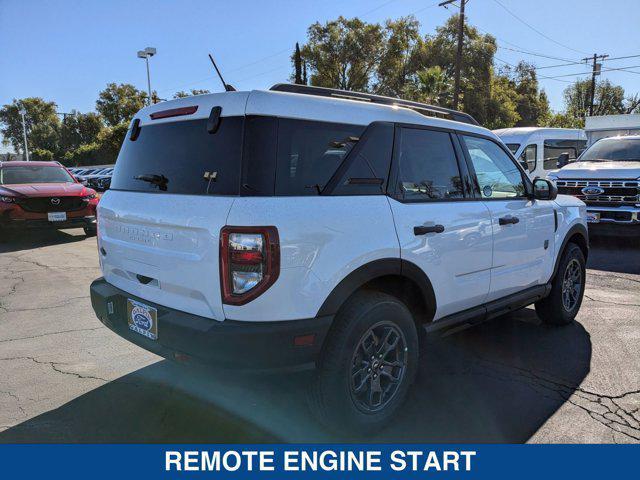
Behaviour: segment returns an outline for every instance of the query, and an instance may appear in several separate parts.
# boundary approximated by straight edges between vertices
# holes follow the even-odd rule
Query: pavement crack
[[[88,379],[101,381],[107,383],[110,381],[104,378],[91,375],[85,375],[70,371],[64,370],[58,366],[66,364],[61,362],[46,361],[40,360],[34,357],[26,356],[19,356],[17,357],[10,357],[0,358],[0,361],[25,360],[29,360],[37,364],[45,365],[49,365],[54,371],[61,374],[73,376],[80,379]]]
[[[5,343],[23,340],[32,339],[62,334],[80,332],[100,330],[107,328],[105,327],[99,326],[101,327],[86,328],[80,329],[73,329],[54,332],[45,333],[36,335],[29,336],[4,339],[0,340],[0,344]]]
[[[12,313],[32,311],[47,310],[49,309],[60,308],[67,306],[73,301],[76,300],[89,298],[88,294],[83,296],[69,297],[61,303],[53,305],[37,307],[25,308],[16,308],[16,309],[4,307],[0,307],[4,313]]]
[[[611,304],[614,305],[623,306],[640,307],[640,304],[633,304],[608,301],[596,299],[590,296],[585,294],[584,297],[591,301],[599,303]]]

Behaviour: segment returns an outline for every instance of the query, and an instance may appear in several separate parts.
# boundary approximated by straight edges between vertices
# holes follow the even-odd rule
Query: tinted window
[[[529,171],[534,171],[536,167],[537,151],[537,145],[531,144],[526,147],[523,151],[520,157],[521,161],[526,161]]]
[[[241,190],[241,195],[265,195],[270,196],[274,195],[276,164],[276,158],[278,139],[278,119],[274,117],[260,116],[247,116],[245,122],[245,132],[243,156],[244,157]]]
[[[507,148],[515,155],[520,146],[520,144],[514,143],[509,143],[505,145],[507,146]]]
[[[12,167],[4,167],[0,169],[0,184],[19,184],[42,183],[61,183],[74,182],[73,178],[64,168],[55,166],[14,166]]]
[[[490,140],[478,137],[462,136],[475,171],[481,194],[483,198],[504,198],[521,197],[525,195],[526,191],[522,174],[512,159],[497,144]]]
[[[544,170],[557,169],[557,159],[561,153],[568,153],[570,160],[577,158],[578,152],[577,141],[573,140],[560,140],[548,139],[544,141]]]
[[[398,180],[398,192],[405,200],[441,200],[463,198],[463,185],[450,135],[445,132],[406,128],[401,128],[397,140]]]
[[[365,127],[352,125],[298,120],[279,119],[278,135],[276,181],[275,195],[318,195],[318,189],[323,188],[340,165],[347,154],[359,139]]]
[[[595,161],[599,160],[610,161],[640,161],[640,139],[636,138],[610,138],[600,140],[595,143],[589,148],[584,153],[580,159],[582,161]]]
[[[207,119],[173,122],[142,126],[138,139],[131,141],[128,132],[118,157],[111,184],[111,189],[147,192],[161,192],[179,194],[213,194],[226,195],[238,193],[241,160],[242,132],[244,117],[226,117],[221,119],[219,128],[215,134],[209,134],[206,127]],[[166,190],[162,190],[155,184],[134,178],[143,175],[162,175],[167,179]]]
[[[383,194],[385,191],[392,153],[394,128],[391,124],[374,124],[368,127],[362,137],[350,153],[347,160],[348,166],[345,172],[341,175],[340,182],[333,191],[333,195],[368,195]]]

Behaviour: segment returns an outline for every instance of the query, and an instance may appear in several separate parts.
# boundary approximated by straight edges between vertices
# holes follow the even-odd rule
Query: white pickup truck
[[[574,161],[569,163],[566,155],[560,157],[558,164],[563,167],[549,173],[548,178],[557,184],[559,193],[572,195],[584,201],[587,205],[587,220],[595,230],[612,231],[609,227],[623,226],[613,229],[614,232],[640,234],[640,136],[618,136],[601,139],[594,143]]]

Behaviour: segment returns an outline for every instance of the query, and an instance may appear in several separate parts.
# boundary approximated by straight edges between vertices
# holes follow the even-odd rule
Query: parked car
[[[573,129],[526,127],[520,127],[495,130],[493,131],[504,142],[514,155],[528,171],[531,178],[546,177],[549,171],[557,169],[558,156],[562,153],[568,153],[570,159],[576,159],[587,146],[587,138],[585,132],[580,129]]]
[[[318,368],[311,396],[312,411],[337,428],[373,430],[387,423],[401,406],[418,369],[420,330],[459,329],[534,303],[543,324],[562,325],[573,322],[583,298],[588,241],[584,202],[569,196],[557,196],[554,185],[544,178],[531,181],[498,137],[461,112],[386,97],[305,86],[276,85],[269,91],[229,92],[191,97],[149,106],[135,115],[120,151],[110,188],[99,203],[99,255],[103,277],[91,283],[92,305],[99,320],[123,338],[168,358],[242,369]]]
[[[22,230],[28,228],[51,228],[55,229],[76,228],[83,228],[86,234],[91,236],[96,234],[96,207],[98,200],[95,191],[82,185],[58,162],[14,161],[10,162],[0,162],[0,237],[4,237],[7,230]]]
[[[102,192],[108,189],[110,184],[111,178],[113,172],[113,168],[105,168],[94,174],[90,176],[85,176],[86,184],[97,191]]]
[[[602,233],[625,233],[640,236],[640,135],[602,138],[589,147],[577,160],[573,161],[565,157],[561,161],[563,168],[549,173],[548,177],[557,185],[559,192],[575,196],[587,204],[587,219],[593,230]]]

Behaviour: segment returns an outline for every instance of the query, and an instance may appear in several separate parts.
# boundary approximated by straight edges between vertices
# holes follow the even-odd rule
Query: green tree
[[[341,16],[336,20],[321,24],[317,22],[311,25],[308,30],[308,40],[301,50],[301,55],[310,72],[310,81],[311,85],[358,91],[371,91],[374,75],[384,49],[384,35],[382,27],[377,24],[368,24],[356,18],[348,19]]]
[[[403,97],[407,99],[430,104],[441,105],[449,104],[452,90],[452,82],[440,66],[435,66],[420,70],[413,75],[404,86],[403,91]]]
[[[519,96],[514,87],[513,83],[507,76],[492,74],[490,82],[490,94],[485,105],[486,118],[480,123],[487,128],[492,129],[504,128],[514,126],[520,120],[520,116],[518,112],[518,104]]]
[[[78,148],[82,145],[94,142],[99,133],[105,128],[102,118],[96,113],[92,112],[84,114],[78,112],[74,112],[64,117],[61,125],[59,143],[61,149],[65,152]]]
[[[96,102],[96,109],[102,116],[107,125],[113,127],[123,123],[129,123],[137,111],[145,106],[148,96],[145,92],[139,90],[131,84],[123,84],[109,83],[105,89],[99,93],[99,96]]]
[[[192,89],[188,92],[184,91],[179,91],[174,94],[173,97],[175,99],[198,95],[207,94],[212,93],[208,90],[204,89]]]
[[[303,84],[303,74],[302,69],[303,71],[302,63],[303,63],[301,55],[300,47],[298,42],[295,43],[295,49],[293,57],[294,71],[294,84]]]
[[[376,93],[389,96],[398,96],[404,93],[411,83],[415,84],[417,72],[419,68],[417,61],[417,55],[423,47],[423,41],[419,32],[419,23],[412,15],[393,21],[387,19],[385,26],[384,46],[377,69],[377,83],[375,87]]]
[[[31,97],[18,100],[14,99],[12,103],[4,105],[0,110],[0,131],[3,137],[3,145],[12,145],[15,151],[24,153],[22,118],[19,112],[22,107],[26,112],[25,119],[28,141],[29,152],[35,154],[34,159],[53,157],[59,153],[58,137],[60,126],[60,119],[56,113],[57,105],[53,102],[48,102],[38,97]]]
[[[530,126],[537,126],[546,122],[550,114],[549,105],[548,100],[544,91],[540,91],[536,71],[534,66],[525,62],[521,62],[516,66],[514,74],[515,90],[518,96],[517,101],[517,112],[520,118],[515,125],[519,127]]]
[[[607,79],[599,80],[596,84],[593,115],[600,115],[635,113],[640,105],[640,101],[637,95],[630,97],[626,97],[624,88],[613,84]],[[575,118],[583,119],[588,115],[591,95],[591,82],[588,78],[583,80],[578,80],[574,83],[566,88],[564,92],[565,108],[567,114]]]

